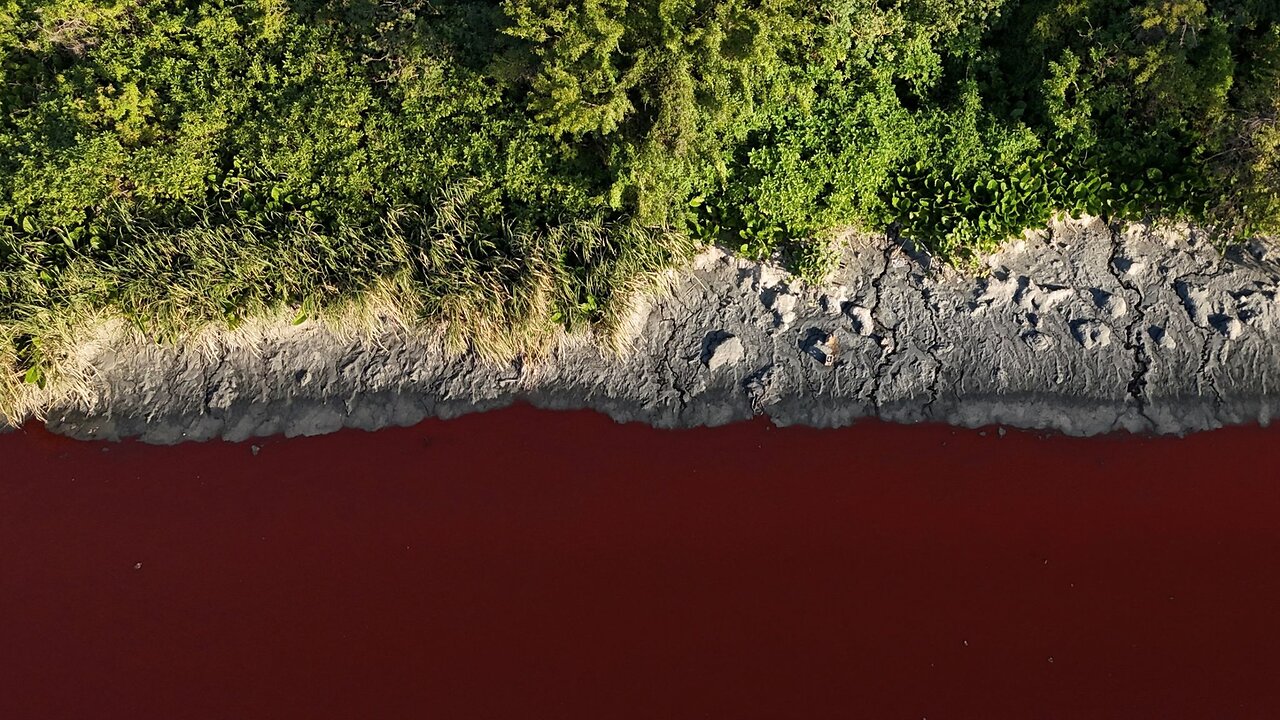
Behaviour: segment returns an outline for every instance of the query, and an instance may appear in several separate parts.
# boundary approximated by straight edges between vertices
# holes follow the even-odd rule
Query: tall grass
[[[684,233],[643,226],[625,218],[580,219],[549,227],[520,226],[497,213],[485,213],[472,183],[460,183],[439,194],[428,207],[398,207],[367,227],[344,225],[330,231],[296,213],[279,213],[268,221],[225,223],[226,213],[200,213],[180,228],[119,214],[94,247],[43,239],[0,234],[0,416],[14,423],[69,393],[85,392],[87,373],[77,341],[92,336],[92,327],[118,318],[146,338],[180,343],[212,328],[234,329],[246,320],[288,313],[297,320],[316,318],[343,332],[363,332],[385,323],[401,323],[421,331],[440,330],[449,352],[474,351],[491,361],[542,354],[561,332],[593,333],[606,348],[618,351],[625,340],[626,319],[638,292],[654,289],[661,272],[691,258],[695,245]],[[66,254],[58,264],[39,262],[51,253]]]

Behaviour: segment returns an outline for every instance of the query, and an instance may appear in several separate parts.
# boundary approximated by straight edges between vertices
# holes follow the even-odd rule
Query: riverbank
[[[884,236],[847,236],[840,268],[822,287],[799,283],[773,265],[748,262],[716,250],[701,254],[694,266],[669,277],[666,291],[636,310],[628,348],[618,355],[584,337],[566,337],[544,358],[492,364],[471,353],[449,354],[437,334],[411,330],[391,321],[355,336],[320,322],[293,323],[284,318],[159,346],[108,322],[82,344],[69,366],[76,386],[45,398],[47,425],[56,432],[82,438],[137,438],[156,443],[269,435],[312,435],[349,427],[372,429],[526,402],[545,408],[593,408],[621,421],[640,421],[663,427],[713,426],[764,414],[780,425],[842,426],[868,416],[899,422],[938,421],[972,427],[997,423],[1087,436],[1119,430],[1180,434],[1240,423],[1268,423],[1280,406],[1280,254],[1273,243],[1256,241],[1221,254],[1196,232],[1135,226],[1120,231],[1093,219],[1055,224],[990,256],[976,272],[959,272]]]

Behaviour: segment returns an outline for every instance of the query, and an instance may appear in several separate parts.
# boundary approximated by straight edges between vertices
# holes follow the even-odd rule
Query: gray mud
[[[724,424],[765,413],[776,423],[838,427],[869,416],[900,422],[940,421],[965,426],[1001,424],[1087,435],[1117,431],[1183,433],[1239,423],[1268,422],[1280,403],[1280,254],[1274,244],[1257,241],[1222,255],[1193,231],[1161,232],[1141,225],[1120,231],[1096,221],[1058,224],[989,258],[987,272],[962,274],[883,236],[850,238],[841,267],[830,284],[818,288],[796,283],[774,266],[745,262],[713,250],[671,280],[670,293],[652,300],[630,352],[615,358],[585,340],[563,342],[546,360],[491,365],[470,354],[449,358],[436,337],[389,329],[366,339],[346,340],[319,324],[282,325],[257,343],[211,354],[194,347],[155,346],[131,338],[95,352],[90,394],[49,410],[47,426],[68,436],[108,438],[137,437],[150,442],[326,433],[346,426],[370,429],[526,402],[549,408],[594,408],[617,419],[670,427]]]

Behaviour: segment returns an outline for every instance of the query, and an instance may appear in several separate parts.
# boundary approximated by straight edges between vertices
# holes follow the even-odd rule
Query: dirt
[[[51,408],[47,425],[57,432],[85,438],[139,437],[150,443],[273,435],[313,435],[346,427],[375,428],[490,409],[521,401],[548,408],[593,408],[618,419],[668,427],[718,425],[766,414],[777,425],[841,426],[869,416],[900,422],[938,421],[969,427],[998,423],[1088,436],[1117,430],[1177,435],[1231,424],[1268,423],[1280,405],[1280,252],[1272,242],[1254,241],[1222,255],[1196,230],[1162,230],[1142,225],[1121,229],[1088,219],[1053,225],[988,257],[979,272],[959,271],[888,237],[849,235],[839,271],[822,287],[797,282],[775,265],[750,263],[713,249],[670,279],[668,292],[646,303],[630,350],[616,357],[588,338],[565,338],[548,357],[492,365],[471,354],[449,356],[438,336],[391,326],[354,340],[315,321],[294,326],[286,319],[260,329],[252,341],[209,339],[177,346],[156,346],[126,335],[96,347],[87,357],[88,390]]]

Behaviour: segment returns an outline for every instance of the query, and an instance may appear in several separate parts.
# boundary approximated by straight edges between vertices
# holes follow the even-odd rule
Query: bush
[[[41,319],[110,309],[161,335],[283,307],[335,308],[394,280],[423,316],[500,354],[535,348],[556,326],[615,328],[627,298],[644,278],[688,256],[697,242],[722,242],[754,257],[780,253],[807,275],[819,276],[832,257],[821,241],[841,226],[893,227],[949,258],[964,258],[1063,211],[1120,218],[1167,217],[1212,224],[1230,237],[1280,228],[1280,48],[1275,3],[1268,0],[706,0],[396,0],[208,0],[0,0],[0,319],[17,374],[38,363]]]

